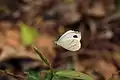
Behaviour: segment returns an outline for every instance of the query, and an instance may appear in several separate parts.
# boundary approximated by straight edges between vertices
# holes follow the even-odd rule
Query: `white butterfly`
[[[68,50],[73,51],[78,51],[81,47],[81,42],[80,44],[81,36],[81,32],[70,30],[66,32],[56,41],[56,44]]]

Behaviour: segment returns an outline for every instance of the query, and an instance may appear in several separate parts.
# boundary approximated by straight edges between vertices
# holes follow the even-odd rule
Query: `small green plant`
[[[38,54],[41,59],[49,68],[50,69],[45,71],[47,75],[46,76],[44,80],[71,80],[75,79],[86,80],[92,80],[94,79],[86,74],[79,72],[78,72],[71,70],[54,70],[51,66],[47,60],[47,58],[46,60],[40,52],[39,49],[35,46],[33,46],[33,50],[34,49],[37,54]],[[28,26],[22,23],[20,24],[21,30],[21,36],[22,40],[25,45],[31,45],[32,44],[33,45],[33,41],[36,36],[38,35],[37,31],[36,31],[33,29],[32,29]],[[40,75],[40,71],[38,70],[39,71],[29,70],[27,72],[28,80],[41,80]]]
[[[48,65],[50,70],[49,71],[49,75],[48,73],[49,77],[47,77],[47,80],[59,80],[58,78],[64,78],[62,77],[66,78],[73,79],[88,80],[93,80],[92,77],[89,76],[83,73],[70,70],[54,70],[50,65],[46,59],[42,56],[38,49],[34,46],[33,47],[36,52],[44,62]],[[56,78],[57,79],[55,79],[55,78]],[[39,80],[39,79],[38,78],[38,80]],[[45,78],[45,80],[46,80],[46,79]]]

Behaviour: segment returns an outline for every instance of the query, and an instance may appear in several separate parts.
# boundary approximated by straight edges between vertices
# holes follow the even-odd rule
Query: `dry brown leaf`
[[[6,46],[3,46],[2,50],[3,48],[3,50],[0,56],[0,61],[3,61],[8,59],[17,58],[31,58],[37,60],[38,59],[39,60],[40,59],[38,55],[33,53],[34,52],[30,52],[26,51],[24,47],[22,46],[21,46],[17,48],[12,47],[8,45],[4,45]]]
[[[43,34],[56,35],[58,30],[58,26],[54,20],[49,20],[45,21],[43,22],[45,23],[38,25],[39,30],[41,35]]]
[[[2,47],[5,43],[5,35],[4,37],[3,33],[0,32],[0,47]]]
[[[7,30],[6,33],[6,44],[7,44],[13,47],[19,47],[20,45],[20,33],[16,30]]]
[[[102,17],[106,15],[105,9],[104,8],[104,4],[103,6],[102,2],[97,1],[99,2],[94,3],[94,6],[92,8],[88,9],[88,14],[95,17]]]
[[[103,74],[105,78],[111,78],[113,74],[115,74],[117,70],[116,69],[116,68],[112,63],[104,61],[105,60],[99,60],[96,65],[95,70]]]
[[[24,61],[26,62],[22,62],[22,64],[20,65],[24,66],[22,67],[26,69],[29,68],[33,68],[42,66],[46,67],[47,65],[44,63],[43,62],[40,58],[39,55],[38,55],[34,52],[30,51],[32,52],[28,51],[26,51],[26,50],[23,46],[17,47],[19,48],[14,48],[8,45],[7,45],[3,47],[3,50],[0,56],[0,62],[12,60],[10,59],[31,59],[31,61],[29,62]]]
[[[80,20],[82,15],[81,14],[77,12],[76,5],[77,4],[66,4],[62,3],[64,4],[58,4],[60,5],[56,6],[56,11],[60,17],[60,21],[62,25],[63,24],[64,25],[73,23],[79,20]],[[71,17],[71,15],[72,15],[72,16]]]
[[[0,24],[0,29],[1,31],[9,29],[14,26],[13,25],[11,22],[7,21],[1,21]]]

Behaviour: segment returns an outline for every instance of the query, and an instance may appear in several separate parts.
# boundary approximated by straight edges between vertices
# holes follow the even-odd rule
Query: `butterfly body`
[[[81,33],[77,31],[70,30],[66,32],[56,41],[56,44],[68,50],[73,51],[78,51],[81,47],[81,42],[80,44],[81,37]]]

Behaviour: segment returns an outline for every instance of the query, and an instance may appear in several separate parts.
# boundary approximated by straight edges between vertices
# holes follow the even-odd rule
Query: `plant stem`
[[[49,69],[51,70],[51,76],[49,80],[52,80],[54,76],[54,72],[53,69]]]

